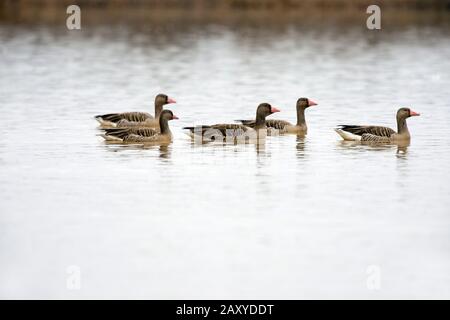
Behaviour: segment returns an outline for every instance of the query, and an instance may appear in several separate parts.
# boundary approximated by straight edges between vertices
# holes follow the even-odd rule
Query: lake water
[[[0,298],[255,298],[450,298],[450,76],[450,39],[448,29],[435,27],[372,31],[359,28],[335,28],[305,29],[298,27],[273,28],[201,26],[174,31],[97,27],[68,32],[60,28],[1,26],[0,75]],[[184,125],[217,123],[252,117],[259,102],[269,102],[283,111],[271,117],[295,121],[295,101],[305,95],[320,104],[307,110],[309,134],[304,140],[291,136],[269,137],[264,145],[194,145],[181,129]],[[170,122],[175,141],[168,148],[106,145],[99,136],[93,115],[118,111],[139,110],[153,112],[153,97],[162,91],[179,101],[170,107],[181,120]],[[409,106],[423,115],[408,120],[413,142],[405,149],[344,144],[332,128],[339,124],[380,124],[396,128],[395,113],[400,106]]]

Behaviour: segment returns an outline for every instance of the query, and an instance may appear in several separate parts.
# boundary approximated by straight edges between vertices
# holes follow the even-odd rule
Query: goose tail
[[[106,119],[101,115],[99,115],[94,117],[99,123],[102,127],[116,127],[117,125],[117,123],[111,121]]]
[[[105,139],[105,141],[110,142],[123,142],[123,139],[112,135],[105,134],[101,134],[99,135]]]
[[[335,131],[346,141],[361,141],[361,136],[342,130],[344,129],[339,128],[335,128]]]

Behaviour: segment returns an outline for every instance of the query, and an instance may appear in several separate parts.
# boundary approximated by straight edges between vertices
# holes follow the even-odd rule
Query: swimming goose
[[[113,142],[138,143],[163,142],[168,142],[167,143],[172,141],[172,135],[168,123],[169,120],[179,119],[169,110],[163,110],[160,115],[159,120],[159,124],[161,131],[156,130],[151,128],[140,127],[118,128],[108,128],[102,129],[106,132],[102,135],[106,141]]]
[[[254,136],[254,137],[259,136],[259,130],[262,129],[266,132],[266,117],[273,113],[281,111],[267,103],[262,103],[257,107],[256,114],[256,119],[254,120],[254,124],[252,128],[242,124],[224,124],[204,125],[188,127],[184,127],[183,129],[189,130],[190,137],[194,137],[200,134],[204,138],[208,140],[221,140],[231,138],[231,139],[238,138],[242,138]]]
[[[164,94],[158,94],[155,98],[155,117],[145,112],[131,112],[115,113],[100,115],[95,116],[95,118],[104,128],[111,127],[149,127],[158,128],[158,118],[161,112],[162,112],[163,106],[167,104],[176,103],[176,101]]]
[[[344,140],[351,141],[357,141],[379,143],[388,143],[409,141],[411,137],[408,128],[406,121],[407,118],[415,116],[420,116],[420,114],[411,110],[410,108],[400,108],[396,114],[398,131],[397,132],[389,127],[377,126],[339,125],[335,130]]]
[[[296,126],[287,121],[274,119],[266,120],[266,126],[270,129],[277,129],[281,133],[303,134],[307,134],[307,127],[305,119],[305,110],[309,107],[317,105],[317,103],[307,98],[299,98],[296,105],[297,113],[297,121]],[[247,126],[251,127],[255,127],[255,120],[235,120]]]

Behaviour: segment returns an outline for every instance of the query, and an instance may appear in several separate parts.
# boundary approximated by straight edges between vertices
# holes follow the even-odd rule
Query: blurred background
[[[450,94],[450,6],[447,0],[395,0],[383,1],[349,0],[107,0],[77,1],[53,0],[0,0],[0,298],[176,298],[181,299],[450,298]],[[283,111],[270,117],[296,122],[295,103],[299,97],[309,97],[319,104],[307,110],[308,136],[272,136],[262,145],[195,145],[182,131],[182,126],[226,122],[254,116],[257,104],[267,101]],[[165,93],[179,102],[169,107],[181,119],[170,123],[175,141],[165,147],[105,145],[93,116],[104,113],[139,110],[153,113],[153,100],[157,93]],[[375,124],[396,128],[395,113],[403,105],[423,114],[407,121],[413,138],[409,147],[344,144],[332,129],[339,124]],[[74,3],[81,7],[81,30],[68,30],[66,7]],[[368,30],[366,8],[374,3],[381,7],[381,30]]]
[[[320,24],[333,22],[348,23],[356,23],[366,20],[365,9],[372,4],[379,5],[383,11],[384,22],[395,24],[420,23],[425,24],[448,23],[448,12],[450,8],[450,2],[446,0],[387,0],[383,1],[359,0],[81,0],[77,1],[63,0],[1,0],[0,5],[0,20],[14,23],[64,23],[64,17],[60,13],[69,5],[76,4],[83,8],[83,22],[97,24],[125,23],[138,24],[156,22],[182,24],[187,22],[204,23],[257,23],[263,25],[277,23],[309,23]]]

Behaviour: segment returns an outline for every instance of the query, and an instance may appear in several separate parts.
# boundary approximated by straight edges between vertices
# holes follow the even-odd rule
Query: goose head
[[[407,119],[407,118],[416,116],[420,116],[420,113],[418,113],[414,111],[409,108],[405,107],[401,108],[400,108],[397,113],[397,119],[398,121]]]
[[[174,115],[172,111],[168,110],[163,110],[161,113],[160,118],[166,121],[174,120],[179,119],[176,115]]]
[[[274,113],[279,112],[280,112],[280,110],[272,106],[268,103],[262,103],[258,106],[257,111],[257,118],[262,117],[260,118],[264,118]]]
[[[297,109],[305,109],[309,107],[317,105],[317,103],[310,99],[304,97],[297,99]]]
[[[173,99],[169,97],[165,94],[158,94],[155,98],[155,106],[162,106],[168,104],[176,103],[177,102]]]

